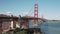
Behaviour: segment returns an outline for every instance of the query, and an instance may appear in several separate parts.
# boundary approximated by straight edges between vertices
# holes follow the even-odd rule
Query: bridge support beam
[[[11,29],[13,29],[13,20],[11,20]]]
[[[26,20],[22,19],[21,25],[21,29],[28,29],[28,25],[29,27],[28,23],[28,19],[24,19]]]

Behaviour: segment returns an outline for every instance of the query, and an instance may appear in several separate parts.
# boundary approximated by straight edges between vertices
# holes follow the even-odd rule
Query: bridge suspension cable
[[[33,7],[31,7],[31,8],[25,16],[33,16],[34,11],[33,13]]]

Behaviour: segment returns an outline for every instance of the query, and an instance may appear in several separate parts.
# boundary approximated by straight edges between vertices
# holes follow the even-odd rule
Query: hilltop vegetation
[[[6,32],[5,34],[27,34],[27,31],[24,30],[20,31],[20,28],[15,28],[17,29],[11,29],[11,30]]]

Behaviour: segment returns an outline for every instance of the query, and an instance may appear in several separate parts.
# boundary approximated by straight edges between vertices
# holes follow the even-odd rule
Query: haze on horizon
[[[37,3],[38,5],[39,10],[38,8],[39,13],[39,17],[41,17],[43,14],[44,18],[52,20],[52,19],[55,20],[60,20],[60,0],[0,0],[0,14],[12,14],[17,16],[18,15],[22,15],[23,16],[27,14],[30,16],[30,15],[33,16],[34,8],[34,4]],[[32,14],[29,14],[30,11]]]

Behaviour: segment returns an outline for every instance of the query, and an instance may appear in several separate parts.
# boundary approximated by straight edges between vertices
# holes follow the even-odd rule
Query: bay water
[[[44,22],[41,23],[41,22],[38,23],[38,27],[42,29],[40,30],[46,34],[60,34],[60,21],[49,21],[51,20]],[[33,23],[34,25],[33,21],[30,21],[29,26],[30,28],[34,28],[34,26]]]
[[[46,34],[60,34],[60,21],[47,21],[45,22],[40,25],[39,25],[41,29],[41,31],[45,33]]]

